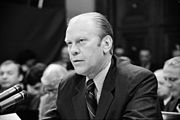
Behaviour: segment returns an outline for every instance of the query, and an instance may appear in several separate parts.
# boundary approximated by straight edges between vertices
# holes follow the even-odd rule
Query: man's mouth
[[[73,64],[74,63],[82,62],[84,60],[73,60]]]

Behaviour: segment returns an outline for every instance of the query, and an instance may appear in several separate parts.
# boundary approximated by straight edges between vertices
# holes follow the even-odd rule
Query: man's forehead
[[[175,76],[173,75],[178,76],[180,77],[180,68],[169,67],[165,67],[163,70],[164,74],[164,76]]]
[[[86,15],[81,15],[77,16],[73,18],[69,21],[69,25],[74,23],[85,22],[94,22],[94,17]]]
[[[11,64],[5,64],[1,65],[1,70],[7,69],[10,70],[18,69],[18,65],[13,63],[9,63]]]
[[[74,20],[70,21],[69,25],[68,26],[67,31],[70,29],[76,28],[74,29],[81,29],[79,30],[83,29],[81,30],[89,28],[93,28],[93,29],[97,27],[97,25],[95,21],[91,19],[83,18],[82,19]]]
[[[69,38],[70,40],[72,36],[73,39],[73,37],[77,38],[76,37],[80,38],[78,37],[84,37],[92,35],[98,35],[99,31],[100,31],[97,26],[94,25],[96,24],[90,23],[84,23],[79,21],[77,24],[73,24],[69,25],[66,31],[66,36],[65,40],[66,42]]]

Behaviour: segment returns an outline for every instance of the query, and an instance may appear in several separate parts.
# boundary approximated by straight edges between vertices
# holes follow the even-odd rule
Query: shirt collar
[[[106,69],[104,69],[96,75],[94,79],[93,80],[96,86],[97,91],[101,93],[101,92],[105,78],[110,67],[111,63],[111,60],[109,63],[105,68]],[[88,76],[87,78],[86,76],[86,83],[89,79]]]

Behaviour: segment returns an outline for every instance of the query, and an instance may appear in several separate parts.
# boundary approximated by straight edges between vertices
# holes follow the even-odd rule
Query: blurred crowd
[[[55,103],[57,95],[57,91],[59,83],[63,80],[63,78],[69,71],[73,70],[73,68],[68,55],[67,46],[63,46],[61,53],[61,56],[59,60],[51,63],[47,64],[40,62],[37,60],[35,55],[30,51],[25,51],[19,54],[18,58],[15,60],[6,60],[0,64],[0,93],[12,87],[17,84],[18,84],[22,85],[24,90],[27,91],[27,98],[21,102],[18,103],[0,111],[0,115],[4,115],[12,113],[17,113],[17,114],[21,119],[22,120],[40,120],[43,116],[44,114],[50,107],[55,105]]]
[[[61,59],[58,60],[47,65],[47,64],[37,61],[35,56],[31,55],[26,61],[21,61],[22,58],[27,56],[27,52],[20,54],[20,57],[16,60],[7,60],[1,63],[0,64],[0,93],[7,89],[17,84],[23,85],[23,89],[27,91],[28,95],[25,100],[2,111],[0,111],[0,114],[17,113],[19,117],[23,120],[41,120],[47,110],[55,105],[57,94],[58,84],[62,81],[64,76],[73,69],[73,67],[69,58],[67,46],[63,46],[61,53]],[[116,47],[114,51],[114,54],[124,60],[126,60],[132,63],[150,70],[154,73],[157,79],[158,85],[157,94],[159,98],[161,109],[163,111],[180,112],[180,49],[174,50],[172,52],[172,57],[166,61],[164,61],[163,66],[157,65],[152,62],[153,58],[149,49],[141,49],[138,54],[139,58],[138,57],[138,62],[133,61],[130,57],[126,56],[124,48],[120,48]]]
[[[178,45],[177,44],[176,49],[171,50],[171,58],[168,59],[163,62],[165,63],[161,63],[161,65],[154,64],[152,61],[153,60],[153,56],[151,55],[151,51],[148,49],[141,49],[139,52],[138,57],[138,61],[134,60],[133,60],[129,57],[126,56],[125,51],[123,48],[115,48],[115,54],[123,59],[124,59],[132,63],[150,70],[150,71],[154,72],[155,75],[157,79],[158,85],[157,94],[159,98],[161,111],[170,112],[176,112],[180,113],[180,46]]]

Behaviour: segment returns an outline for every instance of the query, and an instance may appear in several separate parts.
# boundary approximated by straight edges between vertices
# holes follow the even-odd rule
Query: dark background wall
[[[152,52],[153,57],[153,61],[158,64],[162,64],[165,60],[171,57],[171,51],[175,46],[176,44],[180,44],[180,4],[179,0],[101,0],[54,0],[44,0],[44,5],[42,9],[38,9],[37,6],[38,0],[1,0],[0,5],[0,17],[1,15],[0,24],[0,62],[7,59],[15,58],[20,51],[27,49],[29,49],[35,52],[41,61],[48,63],[55,60],[59,59],[60,50],[64,43],[63,41],[64,39],[66,24],[66,19],[70,18],[80,13],[92,11],[97,11],[103,14],[108,18],[112,25],[114,29],[115,33],[115,46],[119,46],[124,47],[127,52],[127,55],[132,57],[135,61],[138,57],[138,51],[142,48],[149,48]]]
[[[53,1],[45,1],[44,3],[44,7],[41,9],[37,8],[37,1],[16,1],[12,1],[8,0],[10,1],[1,1],[0,8],[0,17],[1,15],[0,24],[0,60],[1,62],[7,59],[16,59],[17,55],[22,51],[27,50],[27,49],[33,51],[36,55],[39,61],[45,62],[46,63],[51,62],[56,59],[58,59],[60,53],[60,49],[64,43],[63,43],[66,26],[65,2],[63,0],[57,1],[51,2]]]
[[[154,63],[163,64],[165,60],[171,57],[171,52],[177,43],[180,45],[180,1],[178,0],[114,0],[108,1],[110,0],[104,0],[102,5],[102,1],[96,1],[96,10],[106,15],[113,25],[115,33],[115,40],[116,46],[124,47],[127,52],[128,56],[132,57],[132,59],[136,61],[138,57],[138,53],[140,49],[144,48],[148,48],[152,51],[153,59]]]

